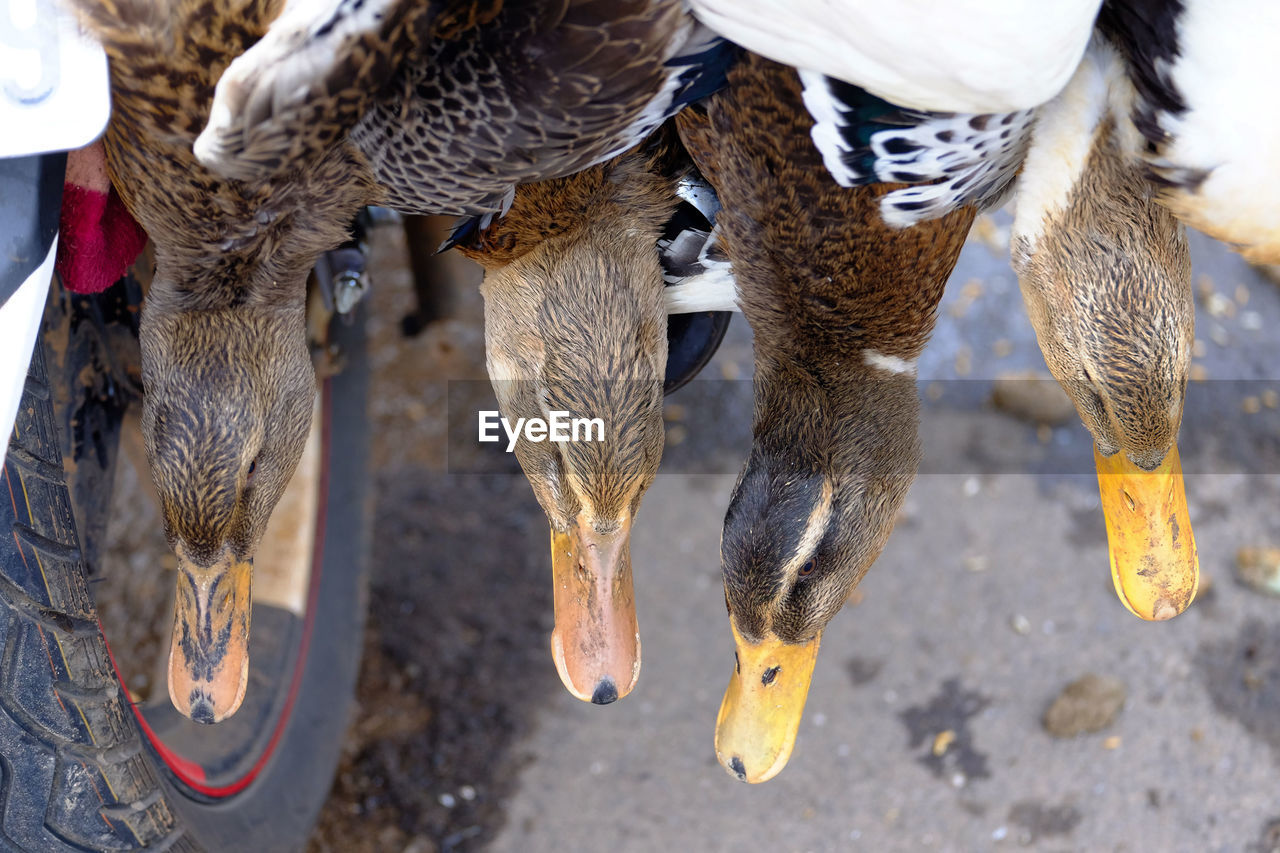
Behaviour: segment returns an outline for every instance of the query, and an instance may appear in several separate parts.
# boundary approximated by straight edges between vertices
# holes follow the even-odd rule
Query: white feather
[[[858,154],[856,136],[850,136],[851,107],[841,103],[826,76],[810,71],[800,71],[804,101],[815,122],[810,134],[828,170],[839,185],[848,187],[875,182],[905,182],[917,185],[890,193],[881,200],[883,220],[893,227],[903,228],[944,215],[967,203],[987,207],[997,204],[1011,185],[1024,156],[1034,112],[1029,110],[993,115],[911,113],[916,124],[888,126],[870,136],[869,145]],[[863,172],[855,164],[865,158],[871,159],[871,168]]]
[[[973,113],[1011,112],[1034,107],[1054,96],[1071,76],[1089,40],[1101,0],[891,0],[687,0],[695,15],[712,29],[754,52],[795,67],[810,69],[851,82],[895,104],[922,110]]]
[[[864,363],[870,366],[894,374],[915,376],[917,371],[916,359],[906,359],[897,356],[887,355],[873,349],[863,349]]]
[[[858,174],[844,163],[843,156],[851,150],[839,131],[848,125],[840,111],[839,105],[826,82],[826,74],[805,69],[798,69],[802,87],[802,98],[808,111],[815,122],[810,135],[823,160],[825,167],[840,186],[849,187],[857,185]]]
[[[1280,4],[1266,0],[1188,0],[1178,28],[1179,56],[1167,72],[1189,108],[1178,117],[1164,115],[1160,125],[1174,138],[1152,165],[1158,170],[1174,174],[1182,170],[1208,171],[1208,177],[1194,189],[1174,189],[1166,196],[1172,208],[1194,226],[1251,250],[1245,253],[1254,260],[1280,262],[1280,103],[1274,92],[1280,77],[1280,52],[1275,43],[1280,30]]]
[[[663,291],[667,314],[693,313],[707,311],[740,311],[736,284],[728,265],[719,265],[700,275],[684,279],[681,283],[667,286]]]
[[[975,116],[942,116],[914,127],[885,131],[872,136],[872,150],[878,155],[875,163],[877,176],[885,182],[902,181],[912,174],[938,181],[889,192],[881,201],[882,217],[890,227],[903,228],[944,215],[966,204],[976,204],[985,209],[998,205],[1012,185],[1025,156],[1034,112],[1024,111],[986,117],[989,123],[984,129],[976,130],[971,123]],[[918,150],[902,154],[891,153],[890,141],[901,138],[923,146]],[[949,131],[951,142],[941,142],[937,134]]]

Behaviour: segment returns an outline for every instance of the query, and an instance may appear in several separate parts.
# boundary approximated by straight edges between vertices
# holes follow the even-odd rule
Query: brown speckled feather
[[[969,207],[903,231],[887,227],[881,220],[878,198],[894,186],[842,189],[831,179],[809,137],[810,125],[795,71],[752,55],[730,71],[728,88],[710,99],[704,110],[688,109],[677,120],[694,161],[719,193],[722,206],[717,223],[738,284],[742,308],[755,333],[756,396],[753,450],[731,500],[721,544],[727,599],[737,630],[750,639],[772,635],[792,644],[814,637],[841,606],[883,547],[919,460],[914,364],[933,326],[936,306],[975,213]],[[800,566],[813,559],[812,572],[800,578]]]
[[[341,141],[401,69],[407,59],[433,38],[432,27],[438,16],[447,33],[487,20],[500,4],[460,0],[338,0],[329,7],[294,3],[271,25],[250,55],[235,62],[218,83],[216,107],[226,118],[218,133],[204,135],[195,146],[199,158],[223,176],[245,180],[260,179],[296,164],[310,162]]]
[[[351,146],[339,146],[305,170],[290,170],[269,181],[246,183],[225,180],[203,168],[192,154],[192,142],[205,124],[216,80],[233,58],[260,37],[278,4],[261,0],[178,0],[165,4],[81,0],[78,5],[110,55],[113,114],[105,138],[110,176],[128,207],[156,243],[160,301],[175,296],[183,307],[210,307],[231,304],[287,286],[301,299],[300,283],[319,253],[344,240],[352,217],[374,194],[363,156]]]
[[[198,157],[221,174],[244,178],[264,175],[322,152],[347,134],[371,164],[373,177],[387,190],[380,202],[408,213],[484,214],[504,209],[515,185],[570,174],[621,153],[643,140],[676,108],[706,65],[717,78],[722,69],[715,36],[695,23],[678,0],[513,0],[501,3],[425,4],[416,0],[338,0],[332,18],[317,18],[309,6],[287,9],[261,42],[230,66],[219,85],[211,120],[195,146]]]
[[[628,131],[671,72],[663,64],[694,25],[677,3],[630,0],[615,2],[564,0],[542,3],[506,3],[494,21],[450,39],[433,39],[352,133],[353,140],[372,160],[376,177],[389,190],[388,203],[399,209],[425,212],[482,213],[500,208],[512,185],[574,172],[632,145],[655,127]]]
[[[1144,166],[1121,151],[1113,122],[1107,121],[1095,130],[1092,149],[1064,208],[1048,214],[1037,242],[1016,235],[1011,252],[1029,315],[1048,367],[1069,395],[1104,456],[1123,450],[1134,463],[1149,469],[1158,465],[1177,441],[1194,340],[1194,304],[1191,286],[1191,259],[1184,229],[1170,211],[1157,202],[1158,189],[1146,180]]]
[[[606,441],[561,444],[520,442],[515,453],[553,525],[561,529],[582,509],[582,497],[605,519],[633,512],[656,473],[662,448],[661,385],[667,356],[661,270],[655,243],[679,201],[674,188],[683,165],[674,146],[661,141],[647,150],[637,150],[565,178],[523,185],[516,192],[510,212],[459,250],[485,266],[486,337],[490,370],[504,415],[514,423],[518,417],[542,417],[544,406],[605,419]]]

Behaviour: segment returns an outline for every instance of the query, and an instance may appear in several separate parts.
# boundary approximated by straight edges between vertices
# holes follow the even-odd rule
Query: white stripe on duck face
[[[785,600],[791,593],[799,578],[799,572],[806,562],[814,557],[826,534],[833,512],[833,485],[830,479],[824,477],[821,494],[810,514],[799,542],[789,561],[784,565],[783,572],[788,581],[782,584],[774,598],[775,606]],[[771,608],[768,626],[772,631],[773,621],[773,611]]]
[[[906,375],[915,376],[917,371],[917,359],[906,359],[898,356],[888,355],[869,348],[863,350],[863,359],[866,364],[877,369],[898,375]]]

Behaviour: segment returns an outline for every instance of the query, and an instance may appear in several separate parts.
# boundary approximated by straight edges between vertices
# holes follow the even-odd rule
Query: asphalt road
[[[1198,235],[1193,243],[1200,338],[1182,438],[1188,497],[1207,590],[1189,611],[1168,624],[1144,624],[1126,612],[1112,591],[1089,438],[1077,421],[1049,429],[998,411],[988,402],[995,377],[1043,367],[1002,243],[1003,215],[984,223],[961,257],[920,370],[926,459],[888,548],[825,636],[796,750],[781,776],[758,787],[740,784],[717,765],[712,747],[715,716],[734,659],[719,578],[718,540],[730,489],[749,440],[751,339],[740,318],[702,380],[668,398],[668,451],[634,526],[632,551],[643,652],[641,680],[631,696],[604,708],[580,702],[560,688],[547,645],[551,607],[545,521],[519,475],[480,475],[440,451],[449,379],[483,378],[472,278],[457,319],[408,342],[395,342],[394,321],[407,305],[407,272],[390,262],[380,281],[379,491],[372,622],[361,702],[345,765],[311,849],[555,851],[758,850],[1280,850],[1280,602],[1235,581],[1237,549],[1280,544],[1280,413],[1258,402],[1278,390],[1280,292],[1226,249]],[[1124,706],[1103,730],[1064,739],[1045,731],[1044,711],[1067,684],[1090,672],[1120,680]]]

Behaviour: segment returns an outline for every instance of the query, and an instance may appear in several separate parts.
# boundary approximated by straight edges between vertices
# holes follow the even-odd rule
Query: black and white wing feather
[[[905,183],[913,186],[887,193],[881,201],[884,222],[894,227],[905,227],[942,216],[969,203],[985,208],[999,204],[1011,188],[1026,152],[1035,113],[1034,109],[1000,114],[935,113],[899,108],[851,84],[813,72],[801,71],[804,101],[815,122],[811,135],[833,177],[842,187],[880,183]]]

